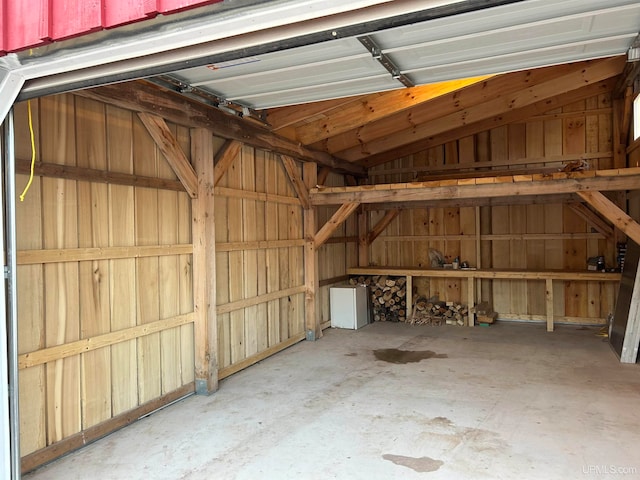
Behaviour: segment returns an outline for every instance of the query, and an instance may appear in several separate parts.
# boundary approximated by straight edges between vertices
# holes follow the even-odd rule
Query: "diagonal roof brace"
[[[373,58],[379,62],[391,75],[393,79],[398,81],[406,87],[413,87],[416,85],[407,76],[403,74],[398,66],[392,61],[388,55],[386,55],[371,36],[363,36],[357,38],[367,49],[371,53]]]

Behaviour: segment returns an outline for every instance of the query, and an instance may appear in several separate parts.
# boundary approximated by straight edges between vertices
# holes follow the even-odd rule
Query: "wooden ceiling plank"
[[[235,140],[227,140],[223,146],[218,152],[215,157],[214,178],[214,186],[217,186],[220,181],[228,169],[237,157],[243,145],[242,142]]]
[[[624,57],[614,57],[606,59],[590,62],[587,67],[581,66],[569,74],[540,83],[518,91],[509,95],[502,95],[464,110],[446,115],[433,122],[420,123],[401,131],[387,132],[381,132],[380,138],[338,152],[328,149],[333,153],[343,159],[354,162],[372,155],[397,148],[423,138],[443,133],[466,125],[505,114],[509,112],[576,89],[576,85],[589,85],[618,75],[624,66]]]
[[[536,115],[597,95],[610,92],[615,84],[615,77],[582,87],[567,93],[539,101],[531,105],[480,121],[459,127],[443,133],[425,138],[379,154],[369,156],[359,162],[363,166],[370,167],[382,164],[429,149],[436,146],[498,127],[504,125],[524,120]]]
[[[473,185],[467,180],[444,182],[417,182],[383,185],[384,189],[370,186],[330,188],[320,188],[312,189],[310,195],[312,205],[334,205],[352,202],[365,204],[374,203],[482,198],[495,197],[511,197],[525,195],[569,194],[588,190],[604,191],[637,190],[640,186],[640,168],[621,169],[581,172],[559,172],[550,176],[535,175],[525,180],[514,176],[495,177],[494,183],[476,181]]]
[[[184,186],[186,191],[191,198],[197,198],[198,186],[198,181],[197,176],[186,155],[164,120],[160,116],[140,112],[138,115],[151,136],[178,178]]]
[[[523,71],[496,76],[485,81],[434,99],[414,107],[360,127],[333,136],[321,142],[310,144],[310,148],[325,149],[329,151],[341,151],[392,133],[398,131],[411,128],[418,124],[436,120],[441,117],[457,112],[461,112],[475,105],[525,89],[533,85],[569,74],[581,65],[586,66],[585,61],[578,64],[570,64]]]
[[[304,209],[309,209],[310,207],[309,194],[298,168],[295,159],[285,155],[280,155],[281,160],[285,170],[291,182],[293,188]]]
[[[366,172],[361,166],[349,164],[333,157],[325,152],[314,151],[284,137],[275,134],[265,127],[244,120],[175,92],[163,89],[151,83],[139,80],[139,81],[107,85],[75,92],[76,95],[90,98],[125,109],[157,115],[167,120],[184,126],[204,128],[223,138],[237,140],[253,147],[291,156],[304,161],[310,161],[327,166],[337,171],[358,176],[365,176]]]
[[[274,108],[267,111],[267,121],[271,126],[273,131],[277,131],[288,127],[311,122],[320,117],[327,117],[331,111],[341,108],[350,103],[366,98],[366,96],[358,96],[356,97],[342,98],[311,103],[300,105]]]
[[[328,114],[311,122],[296,128],[296,138],[305,145],[311,144],[332,136],[348,131],[410,108],[415,108],[418,104],[426,102],[488,79],[492,75],[487,75],[460,80],[456,80],[389,91],[369,95],[356,102],[352,102],[348,105],[332,111]]]
[[[359,202],[344,202],[326,223],[320,229],[314,237],[314,241],[316,248],[317,248],[324,244],[338,227],[356,210],[359,205]]]
[[[618,228],[637,243],[640,243],[640,225],[614,203],[606,197],[599,191],[581,191],[576,193],[586,202],[610,221]]]

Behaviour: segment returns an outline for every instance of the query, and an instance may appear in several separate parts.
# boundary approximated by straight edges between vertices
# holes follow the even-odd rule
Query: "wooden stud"
[[[192,157],[197,175],[197,197],[192,201],[193,269],[194,311],[196,316],[194,326],[195,376],[196,392],[200,394],[210,394],[218,389],[218,368],[217,364],[218,332],[216,306],[216,265],[214,205],[214,166],[212,160],[214,153],[213,139],[210,132],[203,129],[195,129],[191,132],[192,150]]]
[[[369,237],[369,212],[362,209],[358,211],[358,265],[364,267],[369,266],[369,244],[370,246]]]
[[[308,203],[307,197],[307,205],[303,213],[304,217],[304,226],[305,248],[304,252],[305,306],[305,328],[307,340],[314,340],[319,339],[322,335],[322,331],[320,327],[320,318],[318,313],[319,271],[318,251],[315,240],[315,236],[317,229],[317,216],[316,207],[311,207]],[[317,184],[317,165],[313,163],[304,163],[303,168],[304,183],[302,186],[306,190],[311,188]]]
[[[548,278],[545,280],[546,302],[546,313],[547,331],[551,333],[554,329],[554,297],[553,284],[552,279]]]

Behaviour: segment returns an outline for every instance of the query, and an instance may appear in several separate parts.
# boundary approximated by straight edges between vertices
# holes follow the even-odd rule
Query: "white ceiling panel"
[[[188,69],[170,75],[183,83],[245,106],[259,109],[363,94],[403,87],[400,73],[413,84],[423,84],[485,74],[500,73],[626,53],[640,30],[640,0],[526,0],[498,7],[489,8],[370,33],[367,45],[378,46],[376,52],[369,51],[357,37],[344,38],[215,65]]]

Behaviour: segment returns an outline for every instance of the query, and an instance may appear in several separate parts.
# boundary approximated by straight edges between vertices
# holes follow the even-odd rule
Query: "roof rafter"
[[[572,64],[573,69],[570,73],[535,84],[508,95],[501,95],[484,102],[476,104],[469,108],[439,117],[436,122],[426,121],[401,130],[396,129],[392,132],[386,132],[380,137],[370,141],[364,141],[359,145],[337,152],[330,150],[339,157],[352,162],[360,160],[369,156],[394,149],[423,138],[439,134],[473,123],[504,114],[515,109],[527,106],[535,103],[576,89],[577,85],[589,85],[618,75],[624,67],[625,61],[624,57],[614,57],[601,60]]]

